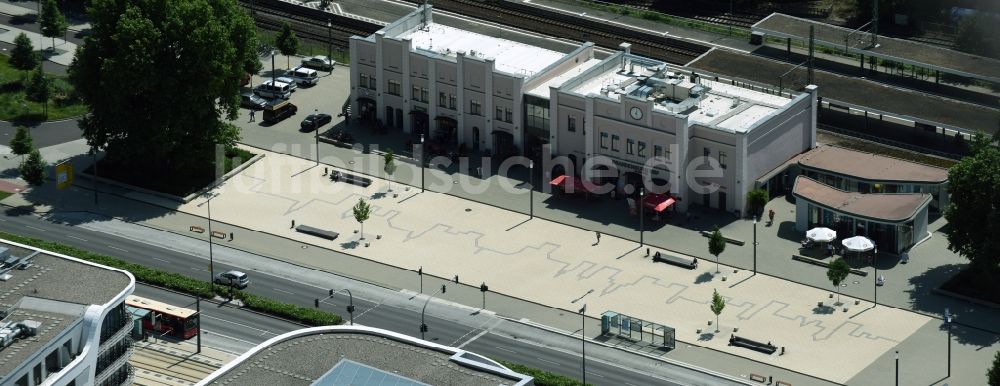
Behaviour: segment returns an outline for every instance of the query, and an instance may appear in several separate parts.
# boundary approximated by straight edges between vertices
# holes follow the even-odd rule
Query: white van
[[[285,77],[291,78],[300,85],[316,85],[319,79],[317,71],[300,65],[293,69],[289,70],[285,73]]]
[[[275,99],[273,98],[289,99],[292,91],[290,86],[286,83],[267,80],[254,88],[254,93],[262,97],[266,98]]]

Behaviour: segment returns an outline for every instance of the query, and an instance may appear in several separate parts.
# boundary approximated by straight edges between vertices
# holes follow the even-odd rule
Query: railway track
[[[346,48],[349,44],[349,38],[356,35],[367,36],[381,28],[381,24],[372,23],[359,20],[353,23],[344,23],[344,17],[313,8],[275,0],[239,0],[240,4],[250,11],[258,27],[269,30],[280,31],[284,23],[288,23],[299,38],[325,43],[329,41],[339,48]],[[326,27],[330,20],[330,28]]]

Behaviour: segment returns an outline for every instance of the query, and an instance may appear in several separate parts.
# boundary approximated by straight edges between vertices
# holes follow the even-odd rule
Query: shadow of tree
[[[387,194],[386,192],[378,192],[374,193],[369,197],[373,200],[384,198],[388,195]]]
[[[812,310],[814,314],[822,315],[826,315],[833,314],[836,310],[836,308],[830,306],[824,305],[820,306],[818,306],[813,308],[813,310]]]
[[[967,264],[947,264],[930,268],[919,275],[912,277],[908,280],[913,289],[906,290],[910,298],[909,303],[911,308],[917,311],[933,314],[940,318],[946,307],[955,315],[954,322],[975,328],[961,328],[953,325],[952,334],[954,339],[961,344],[975,345],[984,348],[1000,342],[1000,334],[995,320],[1000,320],[1000,310],[990,308],[982,306],[975,306],[968,302],[931,292],[940,286],[967,267]],[[947,325],[942,321],[939,328],[944,334],[947,330]]]
[[[359,240],[355,240],[349,242],[341,243],[341,247],[347,249],[353,249],[357,248],[360,244]]]
[[[694,284],[700,284],[712,281],[714,279],[714,275],[710,272],[704,272],[695,278]]]
[[[715,333],[703,333],[699,336],[698,341],[709,341],[714,338]]]

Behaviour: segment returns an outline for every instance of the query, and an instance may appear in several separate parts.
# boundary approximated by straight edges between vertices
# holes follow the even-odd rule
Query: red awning
[[[570,186],[572,189],[572,193],[590,193],[581,179],[566,175],[561,175],[553,179],[549,184],[553,186],[558,186],[568,193],[569,193]]]
[[[665,194],[661,194],[651,193],[644,198],[644,204],[645,208],[657,212],[662,212],[675,203],[675,199]]]

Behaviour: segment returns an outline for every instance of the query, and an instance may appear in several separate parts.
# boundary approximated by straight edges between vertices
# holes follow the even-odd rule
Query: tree
[[[25,155],[31,153],[34,148],[32,137],[26,128],[22,126],[18,126],[15,136],[10,142],[10,146],[13,154],[20,155],[23,163]]]
[[[725,301],[717,291],[718,290],[713,290],[713,295],[712,300],[710,306],[711,311],[715,314],[716,318],[716,328],[715,332],[718,333],[719,331],[719,316],[725,307],[726,304]]]
[[[387,148],[387,151],[384,156],[384,170],[387,175],[387,180],[389,184],[389,190],[391,193],[391,178],[395,171],[397,166],[394,160],[394,156],[393,152],[391,148]]]
[[[837,301],[840,302],[840,285],[848,276],[850,272],[850,267],[846,261],[841,257],[829,264],[827,275],[828,278],[833,284],[837,290],[838,296]]]
[[[208,182],[215,175],[211,167],[216,145],[234,146],[240,132],[220,119],[237,119],[240,103],[240,84],[245,73],[257,73],[262,66],[256,54],[257,38],[253,20],[232,0],[180,0],[159,2],[106,0],[92,0],[89,13],[92,33],[79,48],[69,70],[70,82],[90,111],[79,123],[89,146],[106,151],[105,161],[110,164],[124,165],[137,173]]]
[[[58,36],[63,36],[66,32],[68,26],[64,16],[60,11],[55,0],[47,0],[43,3],[39,21],[41,30],[43,36],[52,38],[52,50],[55,46],[54,39]]]
[[[298,52],[299,46],[299,42],[295,33],[291,28],[290,24],[286,22],[282,25],[282,30],[276,38],[275,45],[279,50],[281,54],[286,56],[286,67],[290,68],[290,60],[289,56],[294,55]]]
[[[970,142],[971,155],[963,158],[949,170],[949,182],[948,191],[951,197],[949,205],[945,208],[944,215],[949,225],[947,229],[948,249],[968,259],[971,263],[969,269],[977,274],[982,282],[990,282],[1000,274],[1000,238],[995,236],[1000,233],[1000,188],[1000,150],[991,144],[991,139],[982,133],[977,133]]]
[[[45,170],[47,166],[37,149],[32,149],[26,161],[22,162],[19,168],[20,173],[22,178],[31,185],[38,186],[44,183],[45,175]]]
[[[996,24],[992,16],[982,13],[976,13],[974,15],[963,17],[958,25],[955,36],[955,43],[958,48],[964,51],[978,55],[1000,59],[1000,44],[993,39]]]
[[[361,228],[361,240],[364,240],[363,227],[363,223],[369,219],[370,213],[370,207],[362,197],[358,202],[353,208],[353,214],[356,220],[360,224]]]
[[[14,42],[15,46],[12,48],[9,61],[13,67],[26,73],[38,65],[38,57],[34,50],[32,43],[25,33],[22,32],[17,35]]]
[[[45,75],[42,66],[38,66],[32,77],[29,80],[25,88],[25,93],[26,99],[36,102],[43,103],[44,108],[44,112],[47,118],[47,103],[51,96],[52,89],[51,81]]]
[[[752,212],[754,216],[758,216],[766,205],[769,200],[769,195],[767,190],[758,188],[759,189],[754,189],[748,192],[746,198],[748,207]]]
[[[1000,386],[1000,350],[996,354],[991,367],[987,373],[987,382],[988,386]]]
[[[708,243],[709,252],[716,257],[717,263],[717,269],[716,273],[720,273],[719,268],[719,256],[725,249],[726,245],[726,241],[720,231],[716,224],[712,233],[709,238]]]

